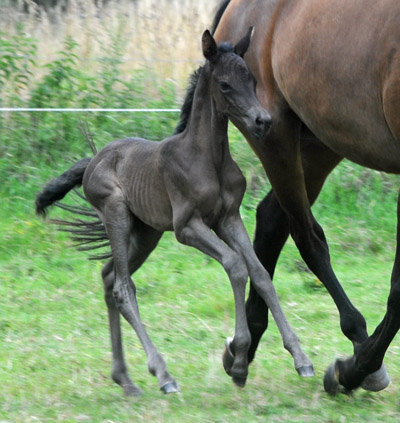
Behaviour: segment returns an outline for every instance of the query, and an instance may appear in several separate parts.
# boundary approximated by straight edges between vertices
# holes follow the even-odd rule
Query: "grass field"
[[[157,380],[148,373],[145,354],[132,329],[123,321],[126,356],[132,378],[144,391],[142,398],[124,398],[121,388],[111,381],[111,358],[107,319],[100,276],[101,262],[88,262],[86,254],[76,252],[67,236],[34,215],[33,204],[36,193],[51,178],[59,174],[88,151],[78,128],[80,115],[12,114],[0,117],[0,423],[66,422],[121,423],[130,422],[175,423],[282,422],[307,423],[398,422],[400,417],[400,337],[396,337],[385,358],[392,383],[385,391],[374,394],[359,390],[352,396],[331,397],[324,394],[322,381],[325,369],[337,356],[351,354],[351,345],[340,332],[337,309],[319,281],[306,269],[292,241],[284,247],[274,280],[284,310],[316,368],[315,378],[299,379],[273,320],[260,345],[245,388],[237,389],[222,368],[221,355],[225,337],[234,333],[233,298],[229,282],[220,265],[194,250],[177,244],[172,234],[166,234],[157,249],[134,277],[143,321],[181,388],[181,394],[165,396],[158,389]],[[74,0],[65,20],[56,14],[52,17],[10,13],[0,0],[0,50],[8,52],[0,63],[0,105],[83,107],[175,107],[179,105],[187,75],[198,63],[200,34],[210,23],[215,1],[139,0],[138,8],[124,9],[132,1],[110,1],[105,12],[99,13],[92,3]],[[357,167],[345,161],[331,176],[313,211],[327,234],[334,268],[350,298],[366,317],[371,332],[384,316],[395,246],[395,210],[398,179]],[[99,147],[121,135],[144,136],[155,140],[169,134],[175,124],[176,115],[84,115]],[[237,131],[230,130],[231,149],[247,179],[248,187],[241,214],[252,238],[254,231],[256,206],[269,187],[261,166]],[[176,14],[177,6],[185,4],[185,13]],[[61,211],[51,210],[51,216],[62,216]]]
[[[351,354],[351,348],[340,332],[337,312],[329,296],[315,277],[306,271],[292,242],[285,247],[276,274],[276,285],[283,307],[315,366],[316,378],[300,379],[293,368],[291,357],[283,348],[276,326],[273,321],[261,344],[245,389],[237,389],[222,369],[221,352],[224,340],[233,330],[233,300],[228,280],[219,265],[196,251],[178,244],[172,234],[166,234],[159,246],[135,277],[142,317],[155,343],[166,359],[171,373],[176,377],[182,390],[182,394],[165,396],[158,389],[156,380],[148,373],[145,355],[135,335],[125,321],[123,325],[126,353],[132,378],[145,392],[143,397],[132,399],[124,398],[121,389],[109,378],[111,362],[106,314],[99,272],[102,263],[86,261],[84,253],[74,252],[68,238],[33,215],[34,192],[48,179],[63,170],[30,169],[29,185],[21,186],[10,181],[7,192],[2,191],[0,265],[0,379],[2,383],[0,394],[0,422],[123,422],[127,421],[148,422],[287,422],[309,422],[398,421],[400,410],[398,386],[400,379],[399,359],[400,351],[399,339],[395,339],[385,360],[393,383],[384,392],[373,394],[358,390],[353,397],[328,397],[322,389],[323,371],[338,354]],[[384,313],[394,248],[390,233],[376,231],[381,248],[374,247],[371,239],[377,237],[360,223],[326,214],[322,206],[316,210],[331,242],[332,258],[338,275],[349,295],[367,318],[371,329],[375,327]],[[241,211],[249,231],[253,234],[256,197],[247,195]],[[246,145],[233,134],[233,148],[241,154]],[[394,216],[394,208],[386,214]],[[59,215],[55,209],[51,215]]]

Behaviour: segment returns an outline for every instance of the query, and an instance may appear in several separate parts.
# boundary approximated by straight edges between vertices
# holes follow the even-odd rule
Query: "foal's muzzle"
[[[263,138],[267,133],[272,124],[272,120],[270,115],[262,106],[258,107],[250,108],[247,113],[245,119],[244,119],[246,123],[247,129],[251,136],[257,139]]]
[[[267,133],[272,125],[272,121],[271,117],[267,111],[263,109],[252,112],[251,116],[252,123],[249,128],[253,137],[257,139],[263,138]]]

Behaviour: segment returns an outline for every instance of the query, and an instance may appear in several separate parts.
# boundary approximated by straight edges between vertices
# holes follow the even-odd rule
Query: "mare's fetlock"
[[[342,313],[340,316],[340,326],[343,334],[355,344],[360,344],[365,341],[368,337],[367,331],[367,327],[365,319],[360,312],[356,308],[350,313]]]

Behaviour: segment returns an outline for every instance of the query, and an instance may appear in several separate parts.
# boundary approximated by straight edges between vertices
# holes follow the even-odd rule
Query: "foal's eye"
[[[231,87],[228,83],[221,81],[220,83],[219,81],[219,86],[222,92],[228,92],[231,88]]]

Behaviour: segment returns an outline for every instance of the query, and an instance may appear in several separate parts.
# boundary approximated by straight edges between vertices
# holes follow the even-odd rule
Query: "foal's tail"
[[[91,160],[90,158],[86,158],[79,161],[63,174],[49,182],[37,196],[35,205],[37,214],[44,217],[49,206],[54,205],[60,208],[81,217],[70,220],[56,219],[52,219],[51,222],[57,224],[59,230],[69,233],[78,251],[87,251],[105,247],[109,247],[109,241],[104,225],[95,211],[88,202],[84,195],[75,189],[82,184],[83,176],[86,169]],[[65,204],[60,202],[72,189],[78,199],[78,205]],[[89,259],[106,259],[111,257],[111,251],[100,254],[90,256]],[[83,200],[86,204],[81,204]]]
[[[65,197],[66,194],[74,188],[81,185],[84,173],[91,159],[89,158],[84,158],[76,163],[67,171],[58,177],[50,181],[44,188],[42,192],[37,195],[35,204],[36,208],[36,213],[45,217],[47,208]]]

